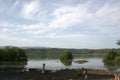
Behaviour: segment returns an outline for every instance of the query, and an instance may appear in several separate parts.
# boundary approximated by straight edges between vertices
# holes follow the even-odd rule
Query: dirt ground
[[[85,80],[85,76],[80,74],[81,70],[82,69],[70,69],[72,70],[68,69],[56,71],[46,70],[44,74],[42,74],[42,71],[37,69],[31,69],[28,71],[2,71],[1,69],[0,74],[0,80]],[[113,80],[114,76],[112,75],[116,72],[111,71],[101,70],[97,70],[87,69],[87,80]]]

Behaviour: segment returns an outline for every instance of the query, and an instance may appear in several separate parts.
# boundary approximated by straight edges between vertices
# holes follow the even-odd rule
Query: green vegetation
[[[66,66],[67,66],[71,65],[73,57],[71,52],[65,52],[61,54],[60,57],[60,61]]]
[[[65,52],[61,54],[60,59],[61,59],[64,60],[62,59],[67,60],[72,60],[73,58],[72,53],[70,52]]]
[[[21,49],[17,47],[7,47],[0,49],[0,62],[5,61],[27,61],[27,57],[24,51],[24,50]]]
[[[60,60],[62,64],[64,64],[66,66],[70,66],[72,64],[72,60]]]
[[[118,66],[120,66],[120,56],[119,52],[118,52],[113,49],[109,51],[104,54],[104,56],[103,61],[105,65]]]
[[[41,58],[42,59],[47,59],[45,58],[52,59],[58,59],[61,54],[62,53],[66,51],[71,52],[73,55],[74,56],[79,58],[79,56],[83,57],[87,57],[85,56],[90,57],[95,57],[93,56],[98,57],[102,57],[104,54],[105,53],[109,51],[111,49],[70,49],[56,48],[41,48],[37,47],[39,48],[28,48],[22,49],[26,52],[26,56],[27,55],[29,59],[35,59],[33,58],[37,59]],[[120,49],[115,49],[115,51],[120,52]]]
[[[116,66],[120,66],[120,56],[116,56],[118,57],[115,57],[115,64]]]
[[[60,54],[66,51],[72,52],[74,57],[75,56],[78,57],[75,55],[73,54],[80,54],[82,56],[88,55],[93,56],[101,56],[110,49],[70,49],[56,48],[28,48],[26,49],[23,50],[27,53],[25,54],[29,57],[28,58],[32,59],[30,58],[39,58],[43,59],[48,58],[50,59],[53,58],[51,59],[55,58],[59,58]],[[119,48],[118,50],[120,51]]]
[[[74,54],[96,54],[103,55],[104,53],[105,52],[109,50],[110,49],[70,49],[56,48],[28,48],[23,50],[28,54],[26,55],[39,54],[44,54],[48,55],[49,54],[61,54],[62,52],[67,51],[72,52]]]
[[[117,45],[120,45],[120,40],[118,40],[117,43]]]

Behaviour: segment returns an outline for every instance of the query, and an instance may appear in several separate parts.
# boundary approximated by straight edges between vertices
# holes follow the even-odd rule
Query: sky
[[[63,48],[75,48],[79,49],[84,48],[93,49],[114,48],[119,48],[118,44],[117,46],[116,44],[117,40],[120,40],[120,0],[0,0],[0,46],[8,46],[8,45],[12,46],[16,46],[20,47],[25,46],[42,46],[46,47]]]

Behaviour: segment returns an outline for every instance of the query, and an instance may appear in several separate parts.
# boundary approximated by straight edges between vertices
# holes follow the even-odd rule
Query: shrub
[[[60,61],[66,66],[68,66],[72,64],[72,61],[73,57],[71,52],[66,52],[62,53],[60,57]]]
[[[115,60],[114,61],[116,66],[120,66],[120,56],[115,57]]]
[[[6,47],[2,49],[0,49],[0,61],[27,61],[27,57],[24,51],[21,49],[17,47]]]
[[[61,59],[64,60],[62,59],[67,60],[72,60],[73,58],[72,53],[70,52],[65,52],[61,54],[60,59]]]
[[[119,65],[120,67],[120,57],[119,53],[115,51],[113,49],[104,54],[104,56],[103,61],[105,65],[107,65],[118,66]]]

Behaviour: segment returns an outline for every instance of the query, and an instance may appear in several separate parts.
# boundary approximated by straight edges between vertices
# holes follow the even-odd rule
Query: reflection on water
[[[1,70],[6,69],[6,70],[9,69],[14,69],[18,68],[20,70],[32,68],[42,69],[43,63],[47,64],[46,65],[46,69],[50,70],[54,70],[67,69],[65,68],[72,69],[78,69],[82,67],[89,69],[93,69],[108,70],[120,70],[120,67],[115,67],[111,66],[113,67],[109,66],[105,66],[101,57],[78,57],[77,55],[77,59],[75,56],[73,60],[73,61],[68,60],[62,61],[64,60],[54,59],[50,58],[52,59],[45,59],[47,58],[43,59],[38,58],[40,59],[29,59],[28,62],[3,62],[1,63],[0,61],[0,68]],[[87,60],[88,62],[83,64],[79,64],[74,62],[74,61],[81,60],[79,59]]]
[[[60,58],[61,64],[62,62],[65,66],[69,66],[72,65],[72,60],[63,59],[61,60]]]
[[[11,61],[13,62],[8,61],[6,62],[0,62],[0,71],[16,71],[14,70],[20,71],[24,70],[26,65],[27,65],[27,61],[21,61],[23,62],[19,61],[13,61],[15,62]]]
[[[35,60],[35,59],[33,60],[29,60],[27,65],[24,67],[29,68],[40,68],[41,69],[42,68],[42,64],[45,63],[46,65],[46,69],[50,70],[54,70],[67,69],[65,68],[72,69],[78,69],[83,67],[89,69],[96,69],[105,70],[109,70],[110,68],[115,69],[113,68],[115,67],[112,67],[108,68],[110,67],[106,67],[102,61],[102,58],[76,58],[78,59],[73,59],[73,61],[69,64],[72,64],[68,66],[64,65],[67,63],[63,62],[62,62],[58,59],[41,59],[37,60],[39,59]],[[79,64],[74,62],[74,61],[81,60],[80,59],[89,61],[83,64]],[[117,71],[119,68],[120,67],[117,67]]]
[[[106,66],[105,64],[105,68],[107,68],[107,70],[111,71],[115,71],[119,70],[119,67],[113,66]]]
[[[11,66],[18,67],[16,66],[20,67],[18,66],[23,66],[27,65],[27,61],[8,61],[6,62],[0,62],[0,66],[5,66],[3,67]]]

